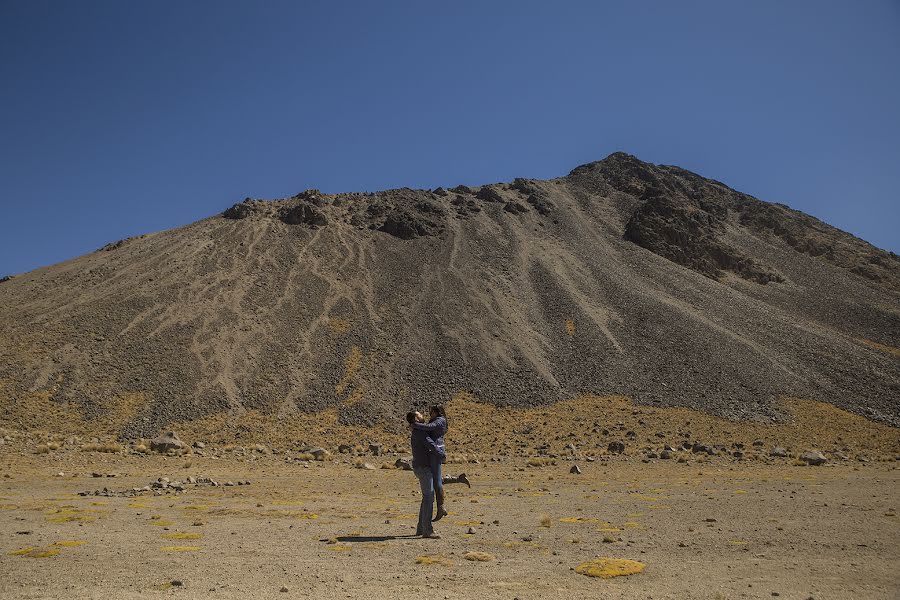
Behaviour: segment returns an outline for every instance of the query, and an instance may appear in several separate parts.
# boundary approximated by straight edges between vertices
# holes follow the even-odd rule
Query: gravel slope
[[[737,419],[779,419],[774,399],[782,395],[825,401],[898,427],[900,421],[900,259],[802,213],[761,201],[676,167],[655,166],[619,152],[552,181],[523,180],[480,187],[328,195],[312,190],[278,201],[247,200],[218,215],[183,227],[118,242],[88,255],[0,282],[0,423],[16,428],[45,427],[55,417],[111,421],[122,436],[151,436],[171,422],[254,410],[287,418],[336,406],[345,422],[369,426],[406,410],[414,402],[445,400],[462,392],[501,406],[534,406],[586,394],[630,396],[640,403],[686,406]]]

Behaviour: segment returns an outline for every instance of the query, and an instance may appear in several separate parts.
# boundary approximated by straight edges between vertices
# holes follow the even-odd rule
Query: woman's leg
[[[434,497],[433,477],[430,468],[426,467],[418,467],[413,469],[415,474],[419,480],[422,498],[420,506],[419,517],[417,529],[417,535],[427,536],[433,534],[432,516]]]
[[[434,489],[437,503],[436,515],[433,520],[436,522],[448,514],[444,507],[445,503],[445,498],[442,477],[442,457],[434,454],[430,456],[430,463],[433,480]]]

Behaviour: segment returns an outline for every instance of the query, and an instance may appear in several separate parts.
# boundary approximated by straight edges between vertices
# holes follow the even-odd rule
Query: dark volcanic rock
[[[307,225],[313,228],[326,225],[328,220],[323,213],[313,205],[304,202],[299,204],[283,209],[280,215],[282,221],[288,224],[295,225]]]
[[[384,232],[401,239],[408,240],[423,236],[435,235],[436,226],[433,222],[422,216],[406,210],[396,210],[387,215],[384,222],[379,229]]]
[[[237,203],[224,211],[223,216],[228,219],[239,220],[249,217],[253,211],[249,203]]]
[[[782,282],[783,277],[771,270],[763,268],[751,258],[741,254],[738,250],[718,239],[721,222],[727,211],[719,205],[680,199],[676,196],[656,195],[659,191],[654,190],[654,195],[635,211],[625,228],[625,238],[663,257],[715,279],[721,277],[723,271],[729,271],[743,278],[763,284],[773,281]]]

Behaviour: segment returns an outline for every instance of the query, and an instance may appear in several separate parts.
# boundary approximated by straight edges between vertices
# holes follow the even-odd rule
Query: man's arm
[[[416,422],[411,424],[412,428],[431,433],[439,428],[440,424],[436,422],[428,423],[420,423]]]

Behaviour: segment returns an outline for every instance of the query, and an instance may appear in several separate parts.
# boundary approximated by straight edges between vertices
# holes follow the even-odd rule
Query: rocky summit
[[[627,396],[643,404],[686,406],[734,419],[779,420],[776,398],[786,396],[822,401],[900,427],[900,258],[787,206],[767,203],[677,167],[650,164],[618,152],[551,181],[524,179],[478,187],[329,194],[310,189],[286,200],[245,199],[217,215],[180,228],[112,243],[89,255],[0,281],[0,424],[20,429],[49,428],[55,418],[111,423],[122,437],[153,437],[170,426],[219,413],[238,414],[254,411],[288,420],[336,407],[344,423],[370,425],[394,418],[416,403],[445,400],[460,394],[482,402],[515,407],[536,406],[586,394]]]

